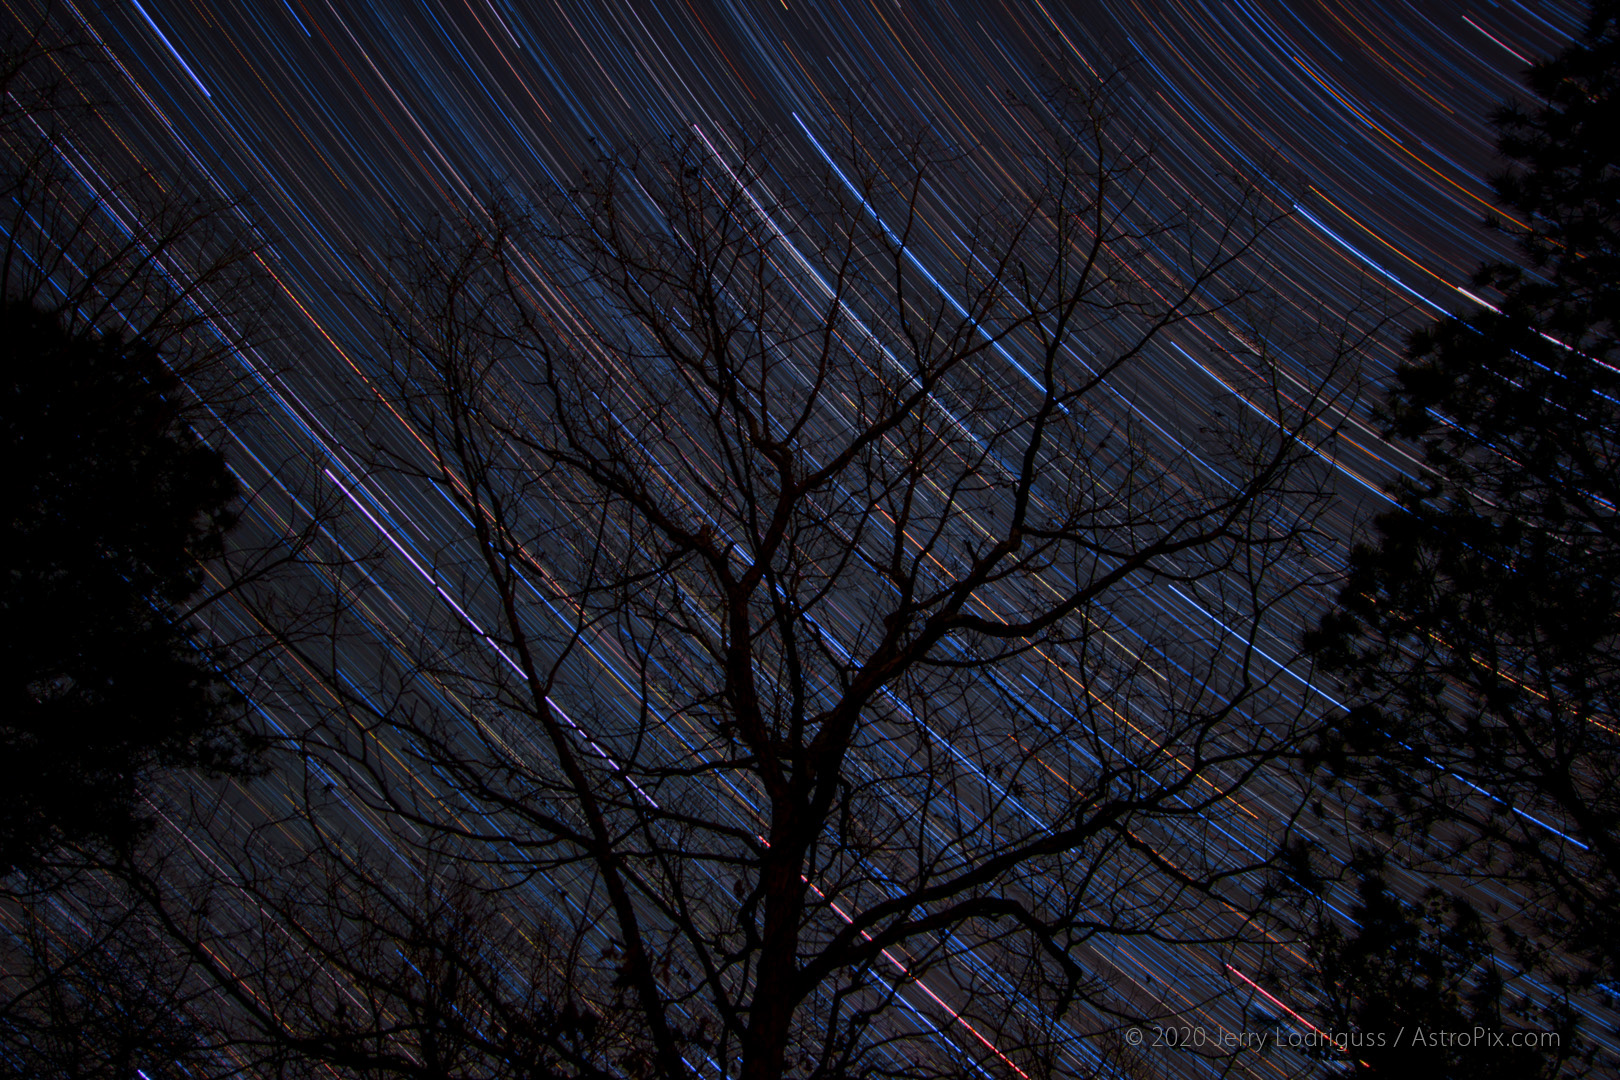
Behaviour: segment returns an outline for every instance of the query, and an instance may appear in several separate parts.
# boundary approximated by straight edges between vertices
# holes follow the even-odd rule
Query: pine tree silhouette
[[[0,872],[40,868],[65,844],[120,849],[141,833],[141,784],[154,767],[179,766],[239,774],[251,767],[252,741],[240,724],[241,702],[215,668],[215,658],[196,626],[181,614],[201,589],[204,561],[219,553],[239,491],[220,454],[190,433],[182,388],[153,349],[106,335],[70,335],[56,318],[21,302],[0,306],[0,345],[4,358],[3,418],[7,461],[3,476],[9,537],[0,607],[5,704],[0,717]]]

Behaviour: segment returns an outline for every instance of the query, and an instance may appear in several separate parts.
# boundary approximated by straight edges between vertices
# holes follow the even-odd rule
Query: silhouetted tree
[[[214,648],[184,610],[201,593],[203,562],[219,556],[239,493],[222,457],[188,430],[182,387],[154,349],[107,335],[71,335],[50,315],[18,302],[0,306],[0,416],[8,465],[0,482],[7,517],[6,576],[0,590],[0,652],[6,698],[0,721],[0,874],[33,867],[63,843],[127,847],[140,829],[140,788],[152,768],[178,766],[241,774],[250,764],[241,703],[218,671]]]
[[[0,47],[0,201],[5,207],[0,254],[0,361],[8,468],[3,482],[8,526],[2,600],[6,708],[0,718],[0,765],[8,795],[0,812],[0,873],[31,867],[65,843],[125,847],[138,831],[141,780],[154,768],[180,765],[237,773],[248,766],[242,704],[216,669],[222,655],[206,630],[186,617],[188,608],[264,571],[278,556],[242,551],[205,591],[202,562],[219,559],[240,493],[209,438],[243,405],[237,349],[248,347],[263,317],[252,313],[251,254],[259,241],[241,206],[183,195],[136,167],[99,190],[69,166],[69,146],[99,123],[108,103],[103,52],[50,9],[14,12]],[[242,336],[226,340],[219,325],[237,327]]]
[[[59,4],[31,12],[26,3],[5,13],[23,25],[0,44],[0,414],[7,454],[3,491],[7,524],[0,589],[0,786],[0,1073],[30,1077],[202,1076],[237,1068],[219,1049],[233,1029],[208,1010],[214,983],[189,976],[195,963],[125,878],[162,869],[150,851],[160,821],[183,830],[217,807],[190,805],[169,774],[174,768],[240,777],[258,768],[256,737],[245,721],[264,638],[227,608],[247,592],[281,592],[281,571],[306,560],[323,504],[312,486],[277,506],[264,491],[242,493],[218,450],[224,425],[253,414],[242,379],[263,361],[251,355],[266,319],[251,267],[260,239],[243,207],[160,181],[138,164],[75,170],[71,155],[98,140],[111,99],[100,90],[102,50],[79,39]],[[307,592],[278,608],[278,636],[293,635]],[[247,506],[258,511],[249,527],[226,531]]]
[[[22,1080],[175,1080],[227,1075],[233,1070],[219,1067],[218,1032],[208,1031],[195,1014],[196,994],[207,985],[188,978],[172,944],[123,900],[106,897],[100,905],[81,905],[82,891],[56,888],[46,903],[22,904],[9,897],[0,900],[7,933],[0,959],[5,994],[0,994],[0,1076]],[[72,918],[64,919],[53,904],[72,903]]]
[[[264,239],[247,198],[231,199],[155,173],[139,157],[104,154],[93,171],[74,158],[88,145],[116,141],[108,122],[121,111],[119,74],[98,42],[88,41],[68,9],[54,3],[20,4],[0,24],[0,294],[55,316],[67,333],[78,336],[108,333],[160,350],[166,367],[185,382],[189,401],[207,403],[187,416],[193,425],[211,426],[244,406],[260,385],[243,359],[264,341],[270,316],[255,257]],[[254,354],[251,364],[265,368],[265,358]]]
[[[1526,1003],[1516,1014],[1504,999],[1509,996],[1492,956],[1489,928],[1469,903],[1433,890],[1417,906],[1403,903],[1376,873],[1358,878],[1359,902],[1349,909],[1353,927],[1347,932],[1329,919],[1312,939],[1308,952],[1312,976],[1322,997],[1321,1024],[1333,1036],[1319,1052],[1330,1063],[1326,1075],[1354,1075],[1462,1080],[1516,1080],[1555,1075],[1574,1050],[1573,1027],[1555,1012]]]
[[[1615,318],[1620,291],[1620,24],[1615,3],[1597,4],[1586,37],[1528,74],[1536,105],[1504,107],[1495,117],[1501,150],[1514,164],[1495,184],[1507,231],[1518,240],[1521,264],[1484,266],[1476,284],[1497,294],[1496,305],[1439,321],[1415,335],[1386,405],[1390,431],[1422,448],[1423,472],[1393,485],[1398,507],[1376,520],[1373,538],[1355,549],[1337,607],[1310,644],[1326,668],[1344,676],[1352,705],[1327,751],[1331,763],[1388,791],[1372,823],[1404,835],[1427,834],[1440,854],[1429,868],[1445,874],[1492,876],[1525,907],[1544,944],[1589,957],[1611,976],[1620,969],[1620,500],[1620,356],[1616,355]]]
[[[387,843],[318,836],[296,857],[252,845],[227,875],[283,919],[332,985],[240,947],[218,966],[269,1036],[344,1068],[357,1046],[406,1075],[431,1058],[456,1075],[526,1075],[507,1047],[535,1045],[579,1075],[904,1076],[1083,1071],[1097,1029],[1224,996],[1216,953],[1261,939],[1267,874],[1291,820],[1267,769],[1294,752],[1312,721],[1275,659],[1327,497],[1320,450],[1335,428],[1334,384],[1356,342],[1256,319],[1245,261],[1273,215],[1262,194],[1238,185],[1225,211],[1174,212],[1152,195],[1150,156],[1111,127],[1101,89],[1056,97],[1029,111],[1028,202],[985,210],[952,237],[930,234],[931,197],[973,166],[855,132],[826,170],[781,177],[766,156],[715,133],[677,141],[671,157],[607,160],[541,220],[494,211],[418,235],[379,286],[394,347],[370,404],[375,481],[412,514],[386,524],[394,585],[346,575],[350,612],[407,604],[418,635],[381,638],[345,616],[327,649],[294,648],[326,718],[305,735],[312,805],[341,803]],[[1163,402],[1153,428],[1131,408],[1151,360],[1186,328],[1222,344],[1201,354],[1245,400],[1206,431],[1196,455],[1162,431],[1201,422]],[[409,918],[395,881],[436,882],[447,864],[462,889],[499,900],[499,925]],[[1196,977],[1142,987],[1108,977],[1110,950],[1133,941],[1172,950]],[[498,977],[511,935],[551,943],[567,997],[536,1012],[526,950]],[[1283,350],[1317,365],[1311,382],[1289,383],[1276,366]],[[432,965],[396,962],[431,941]],[[155,901],[186,921],[182,898]]]

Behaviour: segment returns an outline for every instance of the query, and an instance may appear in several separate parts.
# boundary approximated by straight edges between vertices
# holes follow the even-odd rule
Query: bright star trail
[[[245,489],[266,494],[257,528],[298,531],[310,522],[309,479],[341,513],[318,543],[368,584],[344,618],[363,630],[333,667],[357,672],[424,649],[419,636],[450,625],[495,665],[522,672],[475,594],[454,578],[468,524],[432,485],[391,485],[360,449],[384,439],[406,456],[423,437],[376,388],[386,347],[376,336],[375,295],[403,222],[475,214],[493,196],[532,206],[557,199],[603,151],[691,138],[727,167],[740,160],[739,138],[767,138],[771,171],[738,189],[789,205],[792,191],[764,189],[781,174],[808,175],[833,162],[838,117],[854,110],[884,133],[926,132],[940,148],[975,147],[970,166],[941,172],[955,187],[927,191],[921,240],[906,249],[914,270],[950,304],[968,208],[1027,199],[1017,166],[1030,154],[1017,101],[1038,95],[1050,67],[1123,72],[1117,127],[1154,151],[1158,165],[1141,197],[1142,214],[1211,203],[1226,178],[1240,177],[1279,219],[1245,266],[1280,321],[1378,327],[1360,357],[1366,388],[1342,409],[1326,532],[1338,541],[1296,572],[1318,583],[1288,600],[1282,626],[1302,632],[1319,611],[1357,523],[1381,502],[1380,485],[1416,464],[1375,430],[1371,392],[1399,360],[1405,331],[1438,314],[1469,310],[1473,269],[1509,249],[1478,224],[1491,209],[1492,108],[1520,91],[1525,60],[1559,50],[1580,32],[1584,9],[1575,4],[1238,0],[1070,0],[820,3],[792,0],[647,3],[633,0],[424,0],[408,3],[307,0],[142,0],[120,5],[64,0],[55,17],[106,48],[121,105],[59,148],[86,196],[135,166],[225,200],[245,197],[266,232],[260,260],[274,338],[236,357],[255,387],[259,411],[231,429],[227,454]],[[1248,332],[1234,317],[1217,342],[1203,323],[1165,339],[1109,387],[1112,421],[1132,424],[1155,460],[1176,461],[1195,485],[1222,482],[1200,456],[1202,433],[1233,418],[1270,423],[1231,360],[1211,358]],[[1121,994],[1238,1031],[1248,1001],[1308,1024],[1242,957],[1145,940],[1097,946],[1092,959]],[[277,832],[302,787],[329,785],[332,834],[352,833],[385,862],[397,829],[342,778],[312,774],[265,778],[227,801],[208,830],[179,839],[203,874],[231,881],[242,842],[299,845],[297,828]],[[1162,585],[1110,595],[1106,632],[1123,655],[1139,649],[1144,667],[1172,663],[1135,636],[1150,620],[1221,649],[1237,638],[1212,591]],[[958,989],[922,980],[900,999],[902,1020],[990,1076],[1024,1075],[961,1008]],[[1251,789],[1206,835],[1165,841],[1252,852],[1290,782],[1281,775]],[[1324,712],[1333,698],[1286,665],[1295,647],[1273,628],[1253,644],[1279,707]],[[377,768],[444,814],[475,823],[483,812],[379,740]],[[581,674],[638,708],[634,666],[608,633],[581,642]],[[568,902],[569,869],[508,893],[513,942],[539,925],[531,913]],[[726,778],[707,787],[740,834],[762,841],[757,791]],[[784,267],[811,308],[827,303],[829,272],[779,234]],[[615,769],[620,749],[559,691],[553,704],[586,753]],[[988,689],[1011,710],[1057,708],[1052,671]],[[1333,809],[1302,823],[1328,859],[1344,859],[1350,841]],[[996,753],[939,738],[939,749],[991,786]],[[1318,381],[1311,354],[1279,356],[1282,385],[1303,398]],[[1031,378],[1011,344],[980,355],[1002,387]],[[420,685],[421,700],[480,725],[458,686]],[[297,701],[258,700],[265,723],[302,737]],[[219,925],[286,922],[243,893]],[[1043,829],[1044,799],[1035,785],[1006,804]],[[859,769],[908,771],[900,751],[873,746]],[[909,954],[892,947],[873,968],[877,979],[905,979]],[[1579,1000],[1591,1036],[1615,1044],[1608,1012]],[[1244,1056],[1243,1075],[1281,1076],[1298,1064]],[[592,317],[559,293],[541,297],[559,322]],[[873,357],[879,335],[850,312],[849,337]],[[830,650],[853,648],[835,610],[822,632]],[[699,737],[670,722],[662,735],[677,758]],[[1062,1060],[1075,1074],[1107,1065],[1081,1047]],[[383,712],[361,673],[345,693]],[[36,22],[31,5],[9,3],[12,23]],[[764,202],[753,203],[762,230],[779,228]],[[811,879],[810,886],[846,923],[851,917]],[[119,207],[108,201],[102,228],[118,229]],[[939,414],[975,437],[942,399]],[[296,681],[300,661],[284,656],[278,664]],[[540,739],[510,752],[545,756]],[[1509,891],[1482,900],[1513,907]],[[668,796],[635,787],[650,805]]]

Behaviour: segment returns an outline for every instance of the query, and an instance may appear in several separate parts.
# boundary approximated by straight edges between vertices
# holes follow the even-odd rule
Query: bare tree
[[[259,387],[245,372],[242,357],[270,339],[270,310],[257,259],[266,240],[250,200],[171,180],[132,156],[122,161],[112,154],[91,155],[89,148],[108,141],[103,126],[120,112],[121,78],[101,43],[54,5],[16,11],[0,26],[0,197],[6,209],[0,222],[0,286],[7,300],[27,303],[59,319],[67,331],[83,338],[111,333],[162,351],[168,366],[209,409],[193,409],[193,419],[202,424],[208,411],[233,414]]]
[[[1070,1074],[1086,1066],[1085,1036],[1133,1018],[1204,1006],[1211,989],[1136,984],[1115,973],[1113,950],[1180,956],[1189,970],[1264,939],[1268,872],[1292,825],[1291,804],[1268,768],[1293,752],[1312,722],[1283,663],[1303,610],[1344,366],[1358,342],[1260,319],[1248,259],[1277,213],[1261,191],[1234,184],[1226,211],[1167,212],[1149,153],[1113,129],[1103,88],[1065,91],[1028,109],[1028,159],[996,163],[848,130],[817,168],[778,172],[786,157],[697,128],[660,158],[608,158],[545,213],[490,211],[416,234],[379,289],[394,347],[375,389],[369,455],[397,516],[352,490],[394,552],[391,586],[357,573],[336,584],[352,603],[431,613],[415,639],[335,625],[329,650],[288,646],[330,705],[301,738],[315,802],[341,801],[374,840],[311,839],[301,886],[248,860],[228,876],[285,919],[302,953],[321,958],[322,986],[267,958],[215,969],[269,1039],[341,1066],[414,1075],[956,1075],[980,1070]],[[1006,168],[1026,201],[951,218],[957,192],[988,168]],[[1160,383],[1168,358],[1211,381],[1180,407]],[[434,919],[398,899],[415,879]]]

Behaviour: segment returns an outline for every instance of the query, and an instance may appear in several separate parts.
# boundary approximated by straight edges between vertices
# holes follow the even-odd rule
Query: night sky
[[[1490,209],[1491,108],[1517,91],[1528,60],[1561,49],[1581,30],[1579,4],[1067,0],[1016,2],[527,2],[459,0],[369,4],[318,0],[129,0],[118,5],[69,0],[57,13],[106,46],[117,67],[103,74],[123,104],[65,148],[81,181],[92,186],[139,163],[179,187],[246,202],[268,241],[261,257],[274,336],[239,357],[263,409],[232,430],[231,461],[247,489],[271,491],[313,474],[342,513],[328,549],[370,555],[374,589],[355,618],[372,629],[356,663],[445,620],[460,522],[424,488],[395,490],[368,471],[357,448],[378,436],[370,388],[381,354],[370,301],[402,223],[473,212],[489,196],[544,205],[600,155],[693,135],[725,158],[743,135],[767,139],[780,177],[818,169],[839,137],[837,117],[854,109],[881,132],[927,131],[939,147],[974,150],[927,199],[929,234],[916,251],[942,273],[972,208],[1015,199],[1023,149],[1018,99],[1038,94],[1050,69],[1123,72],[1117,127],[1157,156],[1141,214],[1220,204],[1237,183],[1252,185],[1282,217],[1243,268],[1281,319],[1302,327],[1347,318],[1359,329],[1382,324],[1360,356],[1365,387],[1376,387],[1399,358],[1406,331],[1437,314],[1465,312],[1472,270],[1509,249],[1479,225]],[[1207,426],[1246,408],[1240,387],[1207,356],[1217,344],[1191,329],[1168,339],[1116,385],[1111,407],[1164,445],[1161,461],[1187,461]],[[1328,531],[1342,543],[1380,500],[1378,486],[1412,462],[1376,435],[1368,392],[1347,413]],[[1148,943],[1120,945],[1096,960],[1152,998],[1172,987],[1187,1007],[1254,975]],[[228,878],[239,819],[277,820],[288,800],[271,777],[187,845]],[[1134,620],[1172,618],[1196,629],[1210,615],[1195,597],[1158,591],[1135,596],[1112,612],[1127,634]],[[1284,625],[1304,629],[1326,596],[1316,588],[1294,599]],[[1325,852],[1342,855],[1347,838],[1331,812],[1313,826]],[[293,731],[298,707],[264,702],[266,721]],[[1196,1014],[1237,1028],[1242,1018],[1218,998]],[[1283,362],[1303,387],[1318,359],[1305,351]],[[1325,547],[1305,575],[1331,575],[1344,551]],[[1312,709],[1329,703],[1297,679],[1288,693]],[[363,830],[371,814],[357,801],[335,812]],[[944,1019],[939,1038],[973,1040]],[[264,511],[297,515],[278,493]],[[533,903],[554,903],[554,891],[535,887]],[[1286,656],[1292,646],[1279,638],[1265,648]],[[591,661],[613,669],[607,645]]]

